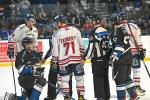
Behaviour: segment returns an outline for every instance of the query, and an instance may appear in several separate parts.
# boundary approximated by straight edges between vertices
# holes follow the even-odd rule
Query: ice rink
[[[5,95],[5,91],[6,92],[14,93],[13,76],[11,68],[11,66],[3,67],[1,65],[0,70],[0,100],[3,100],[3,96]],[[88,100],[95,100],[94,97],[93,82],[91,69],[91,65],[88,63],[86,63],[84,67],[85,71],[85,77],[84,75],[85,83],[85,98]],[[146,89],[146,95],[140,98],[140,100],[150,100],[150,87],[149,89],[150,82],[150,78],[149,78],[144,66],[143,65],[142,63],[141,76],[141,85],[143,89]],[[112,97],[115,95],[116,95],[115,88],[115,84],[113,80],[112,81],[111,70],[111,66],[110,69],[109,73],[110,83],[110,88]],[[21,90],[19,85],[18,84],[18,79],[17,81],[18,74],[16,68],[15,70],[15,74],[17,86],[17,95],[21,95]],[[47,84],[44,88],[40,97],[40,100],[44,100],[42,99],[45,98],[47,94]],[[76,89],[75,86],[75,80],[73,77],[73,98],[77,99]],[[45,66],[45,73],[44,77],[47,78],[49,69],[50,68],[49,65],[43,65],[44,68]],[[60,94],[57,96],[57,100],[63,100],[62,95],[63,94]],[[146,64],[150,71],[150,62],[146,62]],[[116,98],[111,98],[111,100],[117,100]]]

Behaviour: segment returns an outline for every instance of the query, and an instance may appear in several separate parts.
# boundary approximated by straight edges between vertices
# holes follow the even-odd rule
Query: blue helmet
[[[127,20],[128,20],[128,16],[125,12],[121,12],[118,14],[120,21]]]
[[[68,23],[67,19],[68,18],[63,15],[58,15],[54,18],[54,22],[67,23]]]

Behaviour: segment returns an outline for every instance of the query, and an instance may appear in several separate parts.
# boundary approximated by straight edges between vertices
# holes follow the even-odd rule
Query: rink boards
[[[9,66],[10,66],[10,61],[9,63],[10,60],[7,56],[7,48],[6,50],[7,46],[7,41],[0,41],[0,52],[1,50],[0,55],[0,67]],[[146,61],[150,61],[150,36],[142,36],[143,47],[146,48],[146,56],[144,60]],[[39,48],[41,52],[42,50],[44,54],[42,55],[45,55],[49,48],[49,40],[47,39],[40,39],[38,40],[39,44]],[[84,44],[86,48],[88,45],[88,38],[83,38]],[[45,64],[49,64],[50,62],[50,57],[49,60],[47,60]],[[86,63],[90,63],[90,60],[87,60]]]

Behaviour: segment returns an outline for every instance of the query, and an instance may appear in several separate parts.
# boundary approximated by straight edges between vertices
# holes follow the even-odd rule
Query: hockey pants
[[[119,72],[118,73],[115,79],[116,86],[117,88],[116,87],[117,92],[117,96],[118,100],[124,100],[122,99],[126,97],[126,89],[128,93],[131,97],[135,95],[136,95],[135,90],[135,85],[132,80],[131,77],[131,64],[114,64],[114,73],[115,73]]]
[[[56,86],[57,81],[57,77],[59,69],[56,70],[58,71],[54,70],[52,69],[54,68],[50,67],[48,78],[48,81],[52,83],[52,84]],[[56,98],[56,89],[53,87],[49,85],[48,86],[48,92],[47,93],[48,97],[55,98]],[[71,75],[69,82],[69,86],[70,88],[69,87],[70,91],[70,96],[72,96],[72,77]]]

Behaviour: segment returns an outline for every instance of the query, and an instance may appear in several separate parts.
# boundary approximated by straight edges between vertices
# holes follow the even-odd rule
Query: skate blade
[[[16,100],[16,96],[14,94],[7,92],[6,91],[4,98],[4,100]]]
[[[140,99],[139,95],[135,100],[140,100]]]
[[[144,93],[137,93],[138,96],[144,96],[146,94]]]

